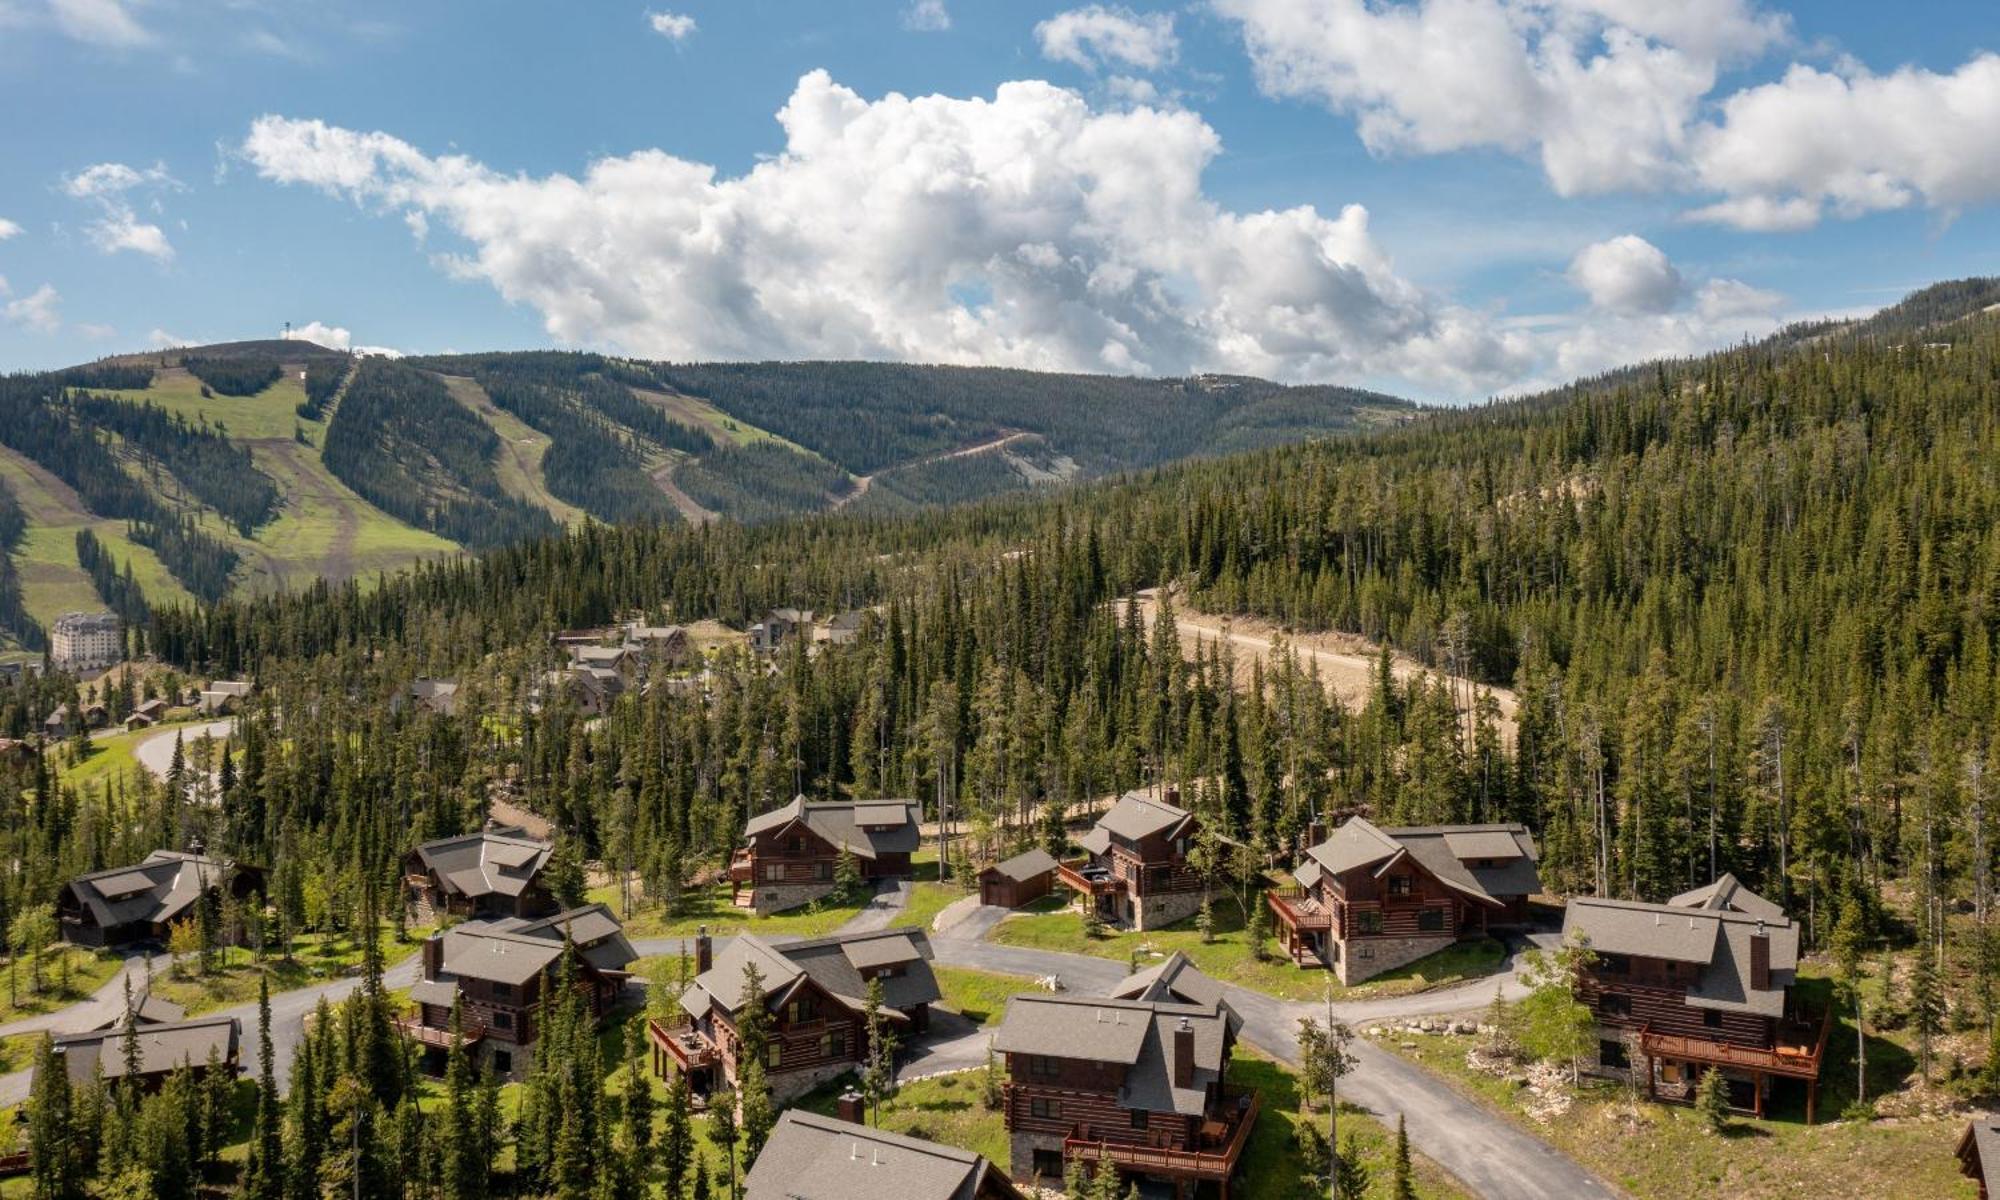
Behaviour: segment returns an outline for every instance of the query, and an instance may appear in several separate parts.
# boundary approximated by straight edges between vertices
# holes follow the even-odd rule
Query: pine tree
[[[27,1105],[28,1125],[29,1171],[36,1200],[76,1200],[83,1195],[76,1130],[73,1125],[72,1096],[66,1065],[55,1055],[51,1038],[38,1037],[32,1089]]]
[[[1722,1132],[1730,1120],[1725,1078],[1719,1070],[1710,1069],[1704,1071],[1696,1086],[1693,1104],[1696,1113],[1706,1128],[1713,1132]]]
[[[1931,948],[1926,945],[1918,948],[1911,977],[1910,995],[1911,1017],[1918,1039],[1918,1056],[1920,1072],[1925,1082],[1930,1082],[1935,1042],[1942,1029],[1945,1007],[1943,987]]]
[[[885,992],[881,977],[877,976],[869,980],[864,1007],[865,1051],[860,1089],[866,1101],[873,1123],[880,1126],[880,1106],[894,1093],[897,1040],[883,1015]]]
[[[274,1075],[274,1053],[271,1038],[271,1014],[268,976],[260,972],[258,1012],[259,1064],[255,1113],[244,1173],[244,1195],[247,1200],[281,1200],[285,1193],[285,1166],[281,1130],[282,1115]],[[301,1069],[310,1069],[302,1062]]]
[[[1407,1132],[1405,1115],[1399,1114],[1393,1164],[1392,1187],[1392,1200],[1416,1200],[1410,1145]]]
[[[676,1069],[669,1084],[665,1108],[665,1121],[660,1140],[660,1158],[668,1198],[678,1198],[684,1194],[690,1170],[700,1175],[702,1169],[695,1158],[691,1094],[685,1076]]]
[[[725,1088],[711,1095],[709,1105],[709,1123],[710,1141],[722,1151],[724,1156],[729,1197],[736,1200],[736,1152],[739,1130],[737,1119],[737,1099],[734,1093]]]
[[[1351,1131],[1342,1138],[1340,1150],[1335,1162],[1335,1193],[1338,1200],[1365,1200],[1373,1175],[1362,1160],[1362,1151],[1356,1134]]]

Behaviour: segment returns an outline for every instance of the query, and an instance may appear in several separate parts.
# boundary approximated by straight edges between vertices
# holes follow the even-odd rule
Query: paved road
[[[217,720],[200,725],[172,727],[161,731],[137,743],[133,749],[133,758],[144,768],[158,778],[164,778],[171,764],[173,750],[177,735],[185,745],[191,746],[205,736],[220,740],[230,735],[235,727],[235,720]]]
[[[124,1008],[124,983],[129,976],[137,992],[143,985],[144,955],[135,955],[125,959],[122,965],[90,998],[53,1011],[0,1024],[0,1037],[47,1031],[70,1032],[96,1027],[99,1014],[122,1016]]]

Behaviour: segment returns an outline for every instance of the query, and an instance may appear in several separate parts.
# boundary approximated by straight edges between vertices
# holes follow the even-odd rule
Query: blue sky
[[[1475,399],[1658,353],[1698,351],[1803,315],[1869,309],[1934,280],[2000,271],[2000,61],[1991,6],[1616,0],[1255,0],[1115,5],[984,0],[723,0],[306,4],[301,0],[0,0],[0,368],[48,367],[158,344],[270,335],[288,320],[337,340],[410,352],[572,345],[654,357],[873,357],[1160,373],[1214,369],[1375,386],[1432,399]]]

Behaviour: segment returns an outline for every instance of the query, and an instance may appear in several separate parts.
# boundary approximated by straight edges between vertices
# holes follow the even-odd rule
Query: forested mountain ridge
[[[1408,417],[1413,407],[1387,397],[1335,388],[1289,388],[1250,379],[1145,380],[852,363],[715,366],[659,364],[569,352],[529,352],[408,359],[362,358],[298,340],[260,340],[129,354],[7,382],[10,426],[0,438],[0,485],[23,490],[24,536],[12,540],[15,574],[0,574],[0,626],[18,646],[40,646],[39,625],[68,610],[106,604],[137,613],[148,605],[371,575],[456,547],[480,550],[548,534],[564,523],[732,519],[751,523],[818,511],[897,512],[1047,486],[1198,454],[1218,454]]]

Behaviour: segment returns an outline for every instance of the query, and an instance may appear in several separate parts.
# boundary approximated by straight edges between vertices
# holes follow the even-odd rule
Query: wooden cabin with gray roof
[[[213,1015],[193,1019],[154,1023],[134,1022],[131,1033],[137,1052],[137,1072],[133,1077],[141,1090],[154,1091],[176,1070],[185,1066],[198,1077],[211,1069],[237,1074],[242,1028],[238,1017]],[[125,1052],[126,1024],[122,1018],[114,1024],[90,1031],[54,1035],[51,1048],[73,1086],[87,1085],[101,1072],[106,1083],[126,1079],[128,1065]]]
[[[193,852],[157,850],[138,864],[90,872],[68,883],[59,894],[56,905],[61,938],[74,945],[102,948],[154,942],[165,945],[173,923],[191,918],[204,891],[218,904],[225,893],[241,899],[263,890],[263,871]]]
[[[1504,824],[1382,828],[1361,817],[1351,818],[1326,840],[1310,848],[1294,876],[1297,885],[1289,893],[1273,890],[1267,896],[1278,934],[1295,964],[1332,969],[1344,985],[1356,984],[1444,949],[1462,939],[1483,937],[1494,928],[1528,923],[1528,898],[1540,891],[1535,843],[1524,826]]]
[[[1169,788],[1159,800],[1135,791],[1121,796],[1078,842],[1087,857],[1059,865],[1056,880],[1080,894],[1082,903],[1093,905],[1106,923],[1139,931],[1152,930],[1193,916],[1199,910],[1204,889],[1203,876],[1188,863],[1201,831],[1200,819],[1177,805],[1178,793]]]
[[[442,1072],[451,1043],[453,1006],[461,1007],[461,1035],[477,1061],[488,1063],[499,1077],[518,1077],[529,1067],[539,1034],[540,1008],[562,976],[566,950],[573,956],[569,967],[593,1017],[601,1017],[618,1002],[637,954],[609,909],[599,903],[532,920],[515,917],[479,919],[456,925],[425,940],[420,951],[420,979],[409,989],[413,1010],[397,1023],[404,1034],[421,1046],[427,1071]]]
[[[735,852],[729,870],[734,903],[762,915],[799,907],[830,895],[836,887],[836,867],[843,850],[852,857],[863,882],[904,879],[912,876],[911,856],[919,848],[921,809],[917,801],[896,799],[843,802],[811,802],[799,795],[786,805],[751,818],[744,830],[746,844]]]
[[[1122,1178],[1170,1188],[1177,1200],[1213,1184],[1224,1200],[1259,1114],[1258,1093],[1228,1084],[1229,1063],[1242,1022],[1217,984],[1179,956],[1126,980],[1109,998],[1024,993],[1011,999],[993,1045],[1007,1065],[1003,1112],[1010,1139],[1010,1168],[1023,1183],[1060,1187],[1069,1162],[1081,1160],[1088,1171],[1115,1170]]]
[[[1596,1070],[1614,1076],[1643,1071],[1649,1095],[1671,1101],[1692,1101],[1700,1077],[1710,1069],[1723,1072],[1731,1107],[1764,1116],[1780,1084],[1803,1085],[1806,1122],[1816,1117],[1817,1083],[1831,1020],[1828,1011],[1812,1011],[1793,994],[1799,951],[1800,929],[1779,906],[1727,876],[1661,904],[1585,897],[1569,901],[1564,928],[1565,939],[1587,943],[1596,961],[1579,977],[1578,998],[1594,1011],[1599,1031]]]
[[[684,1073],[697,1097],[737,1084],[742,1043],[738,1027],[748,988],[747,968],[756,968],[771,1019],[765,1070],[775,1099],[789,1099],[862,1064],[867,1050],[866,1010],[871,982],[882,982],[883,1015],[903,1047],[929,1029],[930,1006],[940,999],[928,937],[919,929],[897,928],[776,944],[753,935],[738,935],[716,956],[705,927],[695,941],[697,976],[681,998],[682,1013],[672,1021],[649,1021],[654,1070],[664,1078],[670,1069]]]
[[[430,923],[440,914],[467,917],[538,917],[555,913],[559,905],[541,877],[554,848],[550,842],[528,836],[524,829],[512,826],[492,826],[484,830],[422,843],[404,857],[405,896],[419,923]]]
[[[976,1152],[869,1127],[858,1122],[792,1108],[781,1116],[743,1182],[743,1200],[1024,1200],[1004,1171]]]

